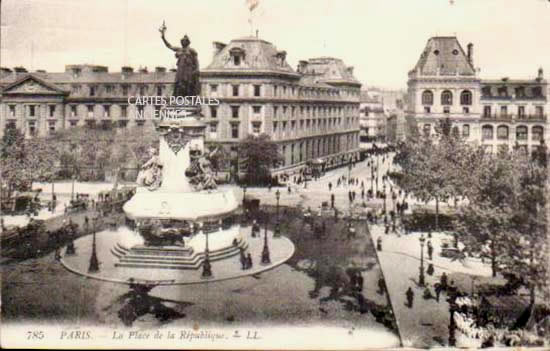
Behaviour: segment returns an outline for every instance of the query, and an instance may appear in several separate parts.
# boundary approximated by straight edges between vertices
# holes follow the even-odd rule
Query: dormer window
[[[72,73],[73,73],[73,77],[77,78],[78,77],[80,76],[81,70],[80,68],[73,68]]]
[[[244,60],[245,52],[243,49],[236,47],[234,48],[232,48],[229,52],[234,66],[240,66],[242,61]]]

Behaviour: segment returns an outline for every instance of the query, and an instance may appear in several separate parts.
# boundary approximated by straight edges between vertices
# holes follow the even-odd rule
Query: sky
[[[119,71],[122,65],[145,66],[152,70],[156,66],[175,67],[174,54],[163,46],[158,29],[165,20],[167,28],[166,37],[174,46],[187,33],[191,39],[191,46],[198,51],[201,68],[206,67],[212,60],[212,41],[228,42],[232,39],[250,35],[257,29],[261,38],[274,44],[278,49],[287,51],[287,60],[294,69],[299,60],[323,56],[339,57],[355,69],[355,75],[365,85],[393,89],[406,88],[407,74],[415,65],[428,39],[437,35],[456,35],[464,48],[471,41],[474,45],[474,62],[482,78],[535,78],[539,66],[544,68],[546,77],[550,77],[550,0],[259,0],[259,5],[251,14],[244,0],[5,0],[1,2],[0,27],[0,65],[4,67],[23,66],[30,70],[64,71],[64,65],[88,63],[108,66],[110,71]]]

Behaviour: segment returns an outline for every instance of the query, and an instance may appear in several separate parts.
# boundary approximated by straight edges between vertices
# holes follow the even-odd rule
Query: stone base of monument
[[[124,247],[122,244],[118,243],[111,249],[111,253],[118,258],[119,262],[114,265],[118,267],[148,268],[165,269],[183,269],[196,270],[202,267],[205,257],[204,251],[195,251],[190,247],[149,247],[140,245],[129,248]],[[226,259],[240,254],[240,250],[248,249],[248,243],[241,239],[236,242],[237,245],[231,244],[228,246],[214,250],[209,250],[209,258],[211,262]]]
[[[121,266],[119,256],[123,253],[128,254],[134,246],[138,251],[143,242],[143,238],[137,233],[126,227],[120,227],[116,230],[106,230],[96,234],[96,248],[94,252],[92,235],[82,237],[74,241],[74,245],[76,254],[70,255],[63,249],[61,262],[65,268],[72,272],[90,278],[115,283],[126,284],[137,283],[157,286],[199,284],[234,279],[258,274],[272,269],[282,264],[292,257],[295,247],[289,239],[283,236],[274,239],[272,231],[267,232],[271,263],[264,265],[260,264],[262,255],[265,245],[265,231],[261,230],[261,236],[251,237],[251,227],[238,228],[239,234],[238,246],[244,248],[244,254],[250,254],[253,262],[252,268],[243,269],[239,253],[240,249],[235,250],[226,246],[225,250],[219,245],[216,250],[209,251],[209,259],[211,267],[212,276],[207,279],[202,278],[205,257],[201,254],[192,269],[183,269],[179,264],[175,270],[167,267],[185,256],[167,256],[183,248],[164,247],[158,251],[144,263],[144,252],[140,251],[138,264]],[[91,257],[95,255],[99,263],[97,271],[89,271]],[[215,234],[209,234],[209,242],[214,246],[220,244],[210,240]],[[173,263],[166,264],[161,257]],[[153,263],[156,259],[162,263]],[[196,252],[201,252],[198,247]],[[162,267],[154,267],[156,264]],[[199,234],[198,240],[202,239]]]

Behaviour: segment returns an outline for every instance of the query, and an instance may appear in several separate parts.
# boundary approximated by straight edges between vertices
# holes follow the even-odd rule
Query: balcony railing
[[[482,95],[480,100],[506,100],[510,101],[515,100],[519,100],[540,101],[545,101],[547,100],[546,96],[542,95],[536,96],[520,95],[522,96],[515,95],[517,96],[507,95]]]
[[[527,122],[532,121],[547,121],[547,115],[545,114],[526,115],[510,114],[493,114],[489,115],[483,114],[482,117],[483,120],[507,121],[514,121],[518,122],[523,121]]]

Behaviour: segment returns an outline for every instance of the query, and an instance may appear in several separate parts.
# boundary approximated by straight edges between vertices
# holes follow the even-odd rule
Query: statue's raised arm
[[[165,37],[165,33],[167,28],[164,21],[161,27],[160,26],[159,31],[161,34],[161,38],[163,41],[166,47],[174,51],[177,51],[177,48],[173,46],[167,41]]]

